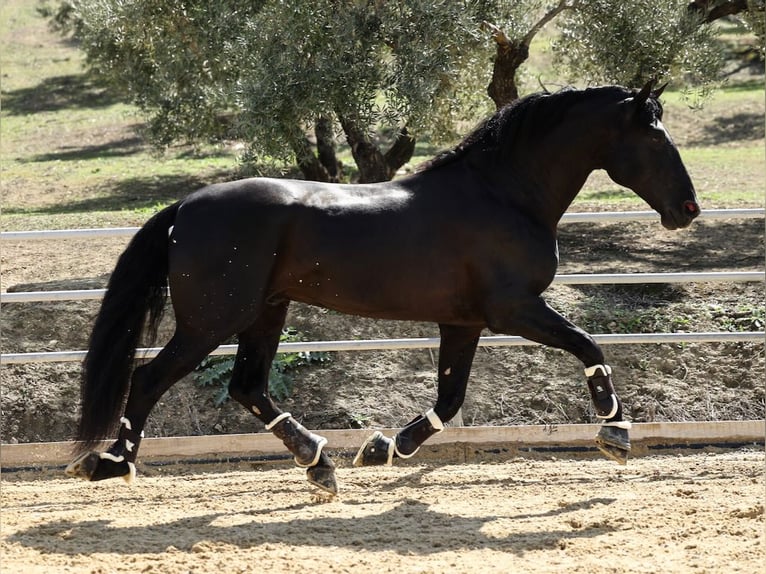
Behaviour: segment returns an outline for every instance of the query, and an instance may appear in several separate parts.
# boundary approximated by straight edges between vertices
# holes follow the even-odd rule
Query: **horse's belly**
[[[475,323],[480,320],[480,313],[477,307],[475,295],[469,291],[464,281],[449,272],[429,270],[423,267],[392,268],[370,265],[351,265],[352,273],[327,265],[323,270],[322,261],[316,261],[311,272],[300,274],[290,273],[281,277],[275,290],[288,299],[327,308],[349,314],[383,319],[428,321],[450,323]]]

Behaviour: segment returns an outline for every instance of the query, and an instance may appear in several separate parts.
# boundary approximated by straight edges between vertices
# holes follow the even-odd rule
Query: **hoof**
[[[628,435],[628,430],[610,426],[602,426],[596,438],[596,444],[600,451],[608,458],[613,460],[622,465],[626,465],[631,447]]]
[[[66,475],[71,477],[78,478],[90,481],[95,473],[100,461],[99,453],[93,452],[86,452],[72,462],[66,467],[65,472]]]
[[[335,467],[333,463],[326,464],[320,463],[307,469],[307,478],[308,482],[324,491],[333,495],[336,495],[338,491],[335,473]]]
[[[135,464],[125,461],[123,457],[115,457],[108,453],[87,452],[76,459],[66,467],[65,472],[68,476],[83,479],[89,481],[98,481],[113,478],[121,477],[128,483],[132,483],[136,475]]]
[[[376,431],[362,446],[359,450],[353,461],[353,466],[369,466],[392,465],[394,450],[394,441],[384,436],[380,431]]]

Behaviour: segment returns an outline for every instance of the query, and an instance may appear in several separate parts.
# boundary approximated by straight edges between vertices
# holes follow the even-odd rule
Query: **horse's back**
[[[265,302],[294,300],[360,315],[386,318],[460,322],[480,321],[483,293],[498,276],[498,267],[507,267],[510,252],[528,252],[531,232],[523,217],[501,213],[496,204],[468,194],[451,182],[415,178],[372,185],[344,185],[299,181],[255,178],[210,186],[193,194],[181,205],[171,238],[170,282],[173,295],[182,290],[191,310],[210,303],[216,298],[234,298],[241,309],[257,308]],[[518,277],[535,272],[531,261],[507,272]],[[513,244],[523,240],[524,250]]]

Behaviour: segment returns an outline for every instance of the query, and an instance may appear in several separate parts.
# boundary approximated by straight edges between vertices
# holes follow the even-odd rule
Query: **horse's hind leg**
[[[156,357],[146,364],[136,368],[132,376],[131,386],[116,441],[104,453],[86,452],[69,465],[66,470],[67,475],[94,481],[117,477],[123,477],[127,482],[131,482],[135,476],[135,464],[145,424],[151,410],[163,394],[176,382],[195,368],[216,346],[216,342],[184,335],[177,331],[172,338]]]
[[[338,493],[334,470],[335,466],[323,449],[327,441],[322,437],[310,432],[297,422],[291,415],[278,409],[270,397],[268,387],[270,366],[276,353],[287,310],[288,304],[279,305],[265,305],[256,322],[247,329],[239,334],[238,350],[229,390],[230,396],[236,400],[265,423],[266,428],[282,440],[288,450],[294,455],[296,464],[306,469],[309,482],[332,494]]]
[[[354,460],[354,466],[391,464],[395,458],[409,459],[429,437],[443,430],[444,423],[452,419],[458,412],[464,401],[467,384],[481,329],[474,327],[440,325],[441,339],[439,354],[438,395],[434,408],[412,420],[399,431],[393,439],[385,437],[378,430],[361,447]]]

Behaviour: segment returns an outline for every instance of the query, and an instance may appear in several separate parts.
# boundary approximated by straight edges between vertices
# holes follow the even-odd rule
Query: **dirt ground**
[[[512,572],[539,573],[712,573],[761,572],[764,564],[764,451],[743,450],[730,453],[653,456],[631,460],[625,468],[603,460],[513,460],[502,463],[409,466],[378,469],[338,468],[341,493],[331,501],[316,494],[299,469],[226,469],[153,472],[130,486],[120,482],[85,483],[56,476],[4,475],[2,487],[2,567],[4,572],[35,573],[237,572],[438,573]]]

